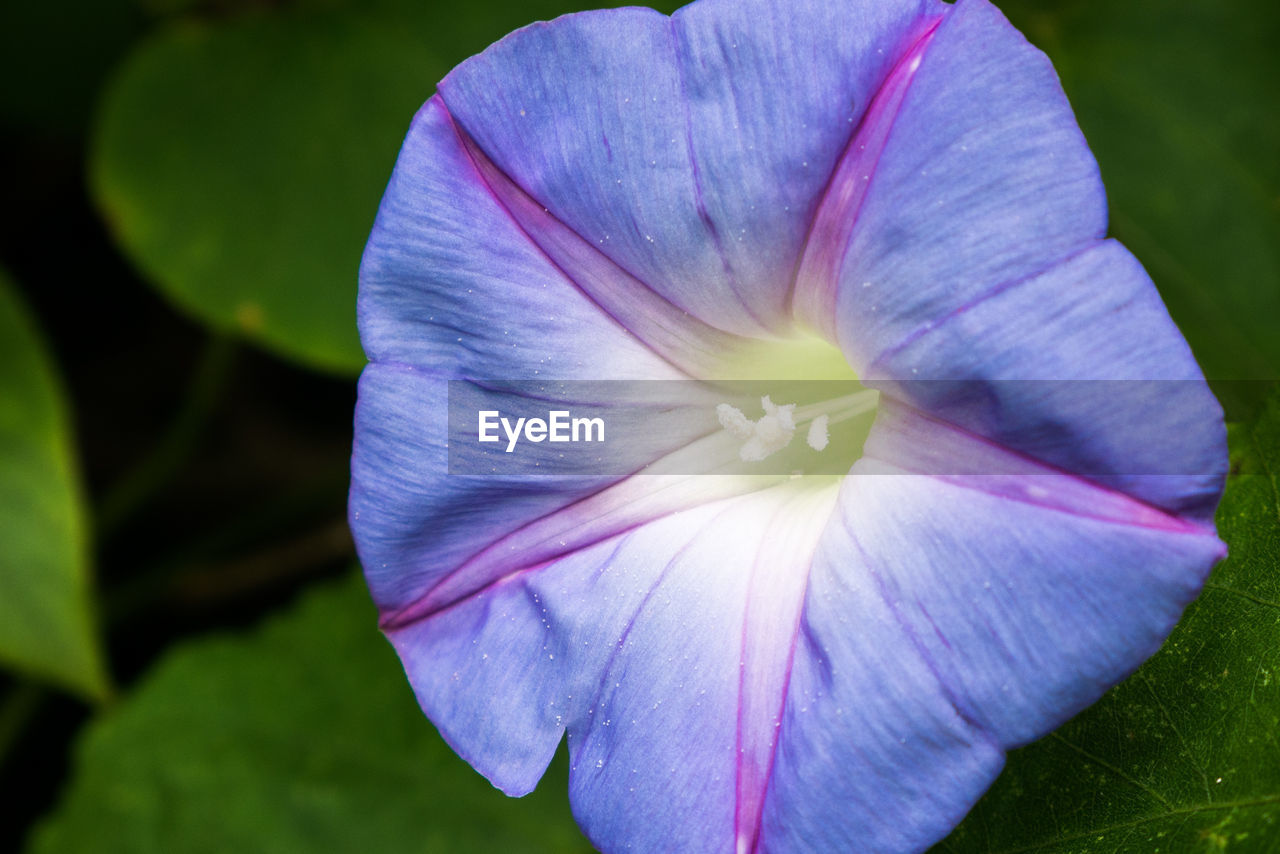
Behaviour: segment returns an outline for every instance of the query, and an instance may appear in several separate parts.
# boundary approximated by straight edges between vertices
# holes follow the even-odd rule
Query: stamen
[[[822,451],[829,445],[829,436],[828,427],[829,415],[823,414],[816,417],[810,424],[807,436],[807,443],[814,451]]]
[[[795,404],[776,406],[767,395],[760,400],[766,415],[753,422],[735,407],[726,403],[719,404],[716,409],[719,422],[734,437],[744,441],[739,451],[740,459],[745,462],[757,462],[765,459],[788,445],[796,430],[794,416]]]
[[[831,416],[829,424],[838,423],[876,409],[880,392],[870,389],[863,390],[822,402],[798,408],[795,413],[797,421],[803,423],[824,414]]]
[[[716,411],[719,422],[723,428],[736,438],[744,441],[751,438],[754,434],[754,422],[747,418],[742,411],[727,403],[722,403],[717,406]]]
[[[829,425],[853,418],[875,409],[878,401],[878,391],[863,390],[858,392],[818,403],[800,407],[795,404],[775,405],[768,395],[761,398],[761,405],[765,414],[754,422],[739,409],[728,403],[717,404],[716,411],[719,424],[731,435],[743,443],[739,450],[739,458],[745,462],[759,462],[787,447],[795,433],[798,424],[809,423],[806,439],[808,446],[816,451],[823,451],[830,443]]]

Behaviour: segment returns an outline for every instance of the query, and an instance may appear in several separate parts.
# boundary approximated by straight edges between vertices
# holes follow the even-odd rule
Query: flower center
[[[708,379],[744,381],[824,381],[857,382],[857,376],[840,350],[825,339],[809,334],[803,334],[797,337],[785,339],[747,339],[714,370],[715,376]]]
[[[716,406],[717,421],[736,446],[737,458],[754,473],[797,475],[843,475],[860,456],[878,405],[878,392],[863,386],[839,349],[822,339],[808,336],[793,339],[752,342],[725,367],[725,399]]]
[[[753,422],[742,410],[729,403],[720,403],[716,409],[718,420],[725,430],[743,443],[739,451],[739,458],[745,462],[759,462],[788,447],[799,428],[805,428],[807,446],[815,452],[821,452],[831,445],[831,426],[875,412],[878,401],[878,391],[862,389],[842,396],[801,407],[796,404],[776,405],[767,394],[760,399],[764,415]]]

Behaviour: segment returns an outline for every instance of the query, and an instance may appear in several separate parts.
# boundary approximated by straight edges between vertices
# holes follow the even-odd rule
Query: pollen
[[[775,405],[767,395],[760,400],[765,414],[755,421],[750,420],[742,411],[728,403],[720,403],[716,409],[718,420],[723,428],[743,443],[739,450],[739,457],[746,462],[758,462],[785,448],[790,442],[796,431],[794,416],[795,404]]]
[[[823,414],[814,418],[809,427],[806,439],[809,446],[816,451],[823,451],[829,445],[829,433],[828,429],[829,415]]]

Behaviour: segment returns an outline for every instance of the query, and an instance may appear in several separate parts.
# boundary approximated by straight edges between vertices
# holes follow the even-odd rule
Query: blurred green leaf
[[[535,22],[551,20],[562,15],[585,10],[633,5],[649,6],[667,14],[686,4],[680,0],[653,0],[641,3],[629,3],[624,0],[578,0],[476,0],[463,4],[424,0],[303,0],[318,5],[347,5],[396,22],[420,39],[433,56],[437,56],[450,68],[511,32]]]
[[[961,826],[937,851],[958,854],[1030,854],[1185,854],[1227,851],[1236,854],[1274,854],[1280,850],[1280,394],[1272,397],[1258,422],[1232,432],[1234,474],[1217,515],[1219,531],[1231,549],[1229,558],[1215,569],[1200,599],[1191,605],[1165,647],[1135,674],[1095,705],[1046,739],[1011,754],[1005,772]]]
[[[66,406],[58,376],[44,348],[34,322],[4,274],[0,272],[0,661],[52,680],[95,698],[107,693],[106,678],[91,613],[87,531]]]
[[[568,811],[566,767],[558,760],[536,793],[519,800],[505,798],[450,751],[417,707],[393,651],[376,631],[376,617],[358,577],[314,592],[300,606],[249,635],[196,641],[172,651],[121,705],[90,727],[79,744],[76,775],[63,803],[31,838],[31,853],[83,851],[129,854],[295,852],[302,854],[352,853],[590,852]]]
[[[1147,267],[1208,376],[1217,379],[1274,379],[1280,376],[1280,98],[1280,4],[1265,0],[1188,0],[1171,5],[1167,0],[996,0],[1015,24],[1052,57],[1100,164],[1110,199],[1112,233],[1128,245]]]
[[[349,13],[317,13],[292,15],[255,15],[228,22],[174,24],[140,46],[109,88],[96,132],[91,166],[93,190],[106,219],[128,253],[163,292],[196,317],[221,328],[236,330],[280,353],[326,370],[353,373],[364,363],[354,326],[358,262],[399,146],[413,116],[445,70],[416,41],[389,26]]]

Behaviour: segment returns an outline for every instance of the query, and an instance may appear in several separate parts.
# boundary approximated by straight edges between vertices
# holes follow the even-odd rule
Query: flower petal
[[[822,204],[830,205],[852,190],[843,183],[869,180],[838,269],[831,303],[809,303],[797,292],[800,317],[819,329],[834,332],[859,375],[875,357],[925,325],[1011,282],[1040,272],[1103,236],[1106,226],[1105,197],[1096,166],[1047,57],[1033,47],[986,0],[960,0],[934,31],[897,110],[876,115],[893,123],[875,166],[838,176]],[[816,287],[823,279],[811,283],[802,269],[796,287]],[[860,154],[855,144],[847,156]]]
[[[504,467],[492,474],[476,474],[482,467],[466,455],[479,453],[477,443],[456,442],[450,458],[449,383],[427,370],[397,363],[373,363],[361,377],[356,415],[349,511],[353,532],[374,600],[381,610],[383,626],[398,626],[425,617],[479,591],[513,573],[542,565],[665,515],[737,494],[748,493],[787,478],[783,475],[693,475],[705,459],[736,451],[736,441],[721,430],[695,442],[700,423],[675,410],[670,420],[652,422],[669,428],[646,430],[626,443],[620,459],[633,461],[635,470],[652,460],[669,461],[668,470],[675,473],[631,476],[574,474],[529,476],[522,467]],[[475,400],[502,400],[498,393],[474,386]],[[707,404],[702,420],[714,423],[714,408]],[[466,405],[474,410],[487,407],[472,401]],[[454,463],[462,473],[448,473]]]
[[[565,730],[569,731],[575,811],[590,837],[606,850],[626,844],[646,850],[733,851],[821,848],[901,852],[920,850],[946,833],[995,777],[1006,749],[1042,733],[1096,697],[1158,646],[1222,547],[1209,532],[1043,467],[1022,477],[1065,478],[1046,504],[1034,502],[1034,482],[1016,494],[1005,482],[913,475],[868,458],[843,483],[834,517],[834,492],[789,486],[710,503],[656,520],[529,570],[514,572],[474,595],[389,631],[425,709],[458,751],[504,790],[516,794],[531,790]]]
[[[867,370],[868,381],[941,419],[1015,452],[1087,477],[1179,516],[1210,523],[1226,477],[1227,455],[1222,410],[1205,383],[1193,357],[1140,264],[1118,242],[1101,242],[1044,273],[1018,282],[932,321],[894,348],[884,351]],[[918,436],[902,452],[916,457],[908,466],[920,471],[932,437]],[[926,378],[959,382],[911,381]]]
[[[925,850],[956,825],[1003,767],[1004,753],[992,737],[959,710],[883,594],[881,575],[858,546],[859,531],[849,520],[867,485],[850,476],[842,484],[838,507],[824,533],[813,560],[772,773],[762,815],[759,846],[751,851],[863,851],[878,854],[906,854]]]
[[[884,595],[965,716],[989,731],[1007,749],[1041,736],[1087,706],[1156,651],[1225,549],[1212,530],[1164,515],[1117,494],[1050,470],[1016,477],[906,475],[892,465],[864,458],[851,476],[843,520],[883,584]],[[938,439],[963,454],[953,436]]]
[[[809,559],[834,502],[836,489],[830,482],[822,488],[786,486],[706,504],[653,522],[528,572],[514,573],[476,595],[387,633],[401,655],[422,705],[457,750],[506,792],[524,793],[535,784],[564,730],[569,731],[575,811],[590,837],[607,849],[626,843],[647,850],[693,851],[734,850],[735,838],[754,837],[767,781]]]
[[[719,328],[747,334],[788,329],[788,292],[810,215],[836,159],[877,87],[926,17],[939,15],[945,7],[927,0],[859,0],[850,3],[704,0],[667,17],[643,8],[575,14],[516,32],[455,69],[439,87],[445,102],[466,133],[503,173],[558,219],[674,305]]]
[[[1030,466],[1018,477],[919,475],[869,457],[860,461],[842,486],[837,513],[816,552],[763,826],[762,850],[845,850],[907,852],[923,850],[947,834],[997,774],[1005,751],[1041,736],[1093,701],[1155,652],[1224,549],[1211,530],[1190,524],[1059,472]],[[936,438],[949,454],[965,455],[968,445],[943,431]]]
[[[433,97],[415,117],[384,198],[361,265],[359,308],[361,339],[371,360],[415,365],[439,376],[489,379],[676,378],[686,375],[668,359],[694,361],[699,328],[671,314],[656,319],[639,313],[612,315],[604,305],[623,311],[629,301],[608,288],[621,283],[621,273],[593,293],[554,262],[488,184],[440,100]],[[615,271],[602,256],[580,262],[608,265],[607,277]]]

